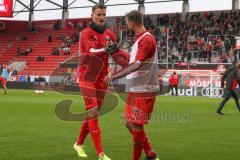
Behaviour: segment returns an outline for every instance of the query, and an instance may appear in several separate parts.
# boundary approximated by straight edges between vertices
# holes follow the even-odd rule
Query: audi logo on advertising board
[[[223,96],[223,90],[220,88],[218,88],[214,87],[216,88],[204,87],[188,87],[184,88],[179,88],[178,91],[179,96],[199,96],[210,97],[219,98]]]
[[[218,98],[223,96],[223,90],[220,88],[213,88],[207,87],[209,88],[202,88],[201,91],[201,95],[205,97],[213,97]]]

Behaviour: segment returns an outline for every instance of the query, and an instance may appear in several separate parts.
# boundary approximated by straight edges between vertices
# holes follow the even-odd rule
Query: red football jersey
[[[156,42],[153,36],[149,34],[147,34],[147,35],[143,37],[143,38],[139,40],[138,45],[138,52],[136,58],[136,60],[143,61],[151,57],[155,54],[156,48]],[[149,31],[146,31],[142,33],[138,35],[137,34],[135,41],[137,41],[141,36],[147,32]]]
[[[171,85],[178,85],[178,82],[179,80],[177,75],[171,75],[170,80],[169,80]]]
[[[108,54],[104,49],[106,46],[107,41],[107,37],[109,37],[113,43],[114,41],[115,43],[115,38],[113,34],[110,30],[106,29],[103,34],[101,34],[97,32],[90,27],[87,27],[87,28],[83,30],[80,36],[80,70],[79,68],[80,75],[79,79],[80,81],[93,82],[103,82],[104,77],[108,74]]]

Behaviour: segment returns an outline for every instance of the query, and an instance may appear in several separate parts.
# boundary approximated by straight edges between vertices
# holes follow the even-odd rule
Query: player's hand
[[[111,54],[115,53],[118,49],[117,43],[111,41],[111,40],[107,35],[106,40],[107,38],[106,48],[106,52],[110,54]]]
[[[109,72],[107,76],[105,76],[104,80],[104,84],[105,83],[109,85],[111,83],[112,79],[112,74]]]
[[[106,46],[106,49],[107,53],[112,54],[116,52],[118,48],[116,43],[111,43],[113,44],[108,43]]]

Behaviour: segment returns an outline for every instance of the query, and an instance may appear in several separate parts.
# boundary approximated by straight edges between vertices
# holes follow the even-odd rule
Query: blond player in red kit
[[[107,89],[107,85],[103,81],[104,77],[108,74],[108,60],[109,54],[120,66],[127,66],[129,59],[129,54],[126,53],[117,48],[114,35],[110,30],[105,28],[106,10],[106,6],[99,4],[92,7],[92,13],[91,15],[92,21],[86,29],[84,29],[80,35],[80,53],[79,84],[82,96],[83,96],[85,104],[85,108],[87,111],[87,115],[83,123],[81,128],[80,133],[74,147],[80,157],[87,157],[87,155],[84,151],[83,146],[84,141],[88,134],[90,134],[98,156],[100,160],[110,160],[110,158],[105,155],[101,142],[101,132],[100,127],[98,121],[98,115],[104,100],[104,96]]]

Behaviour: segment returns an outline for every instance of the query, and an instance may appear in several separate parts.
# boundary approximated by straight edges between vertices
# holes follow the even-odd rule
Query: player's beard
[[[130,33],[130,36],[133,37],[135,36],[135,34],[134,30],[130,27],[128,29]]]
[[[94,22],[92,22],[89,24],[91,28],[99,33],[103,34],[105,30],[105,23],[103,26],[99,25]]]

